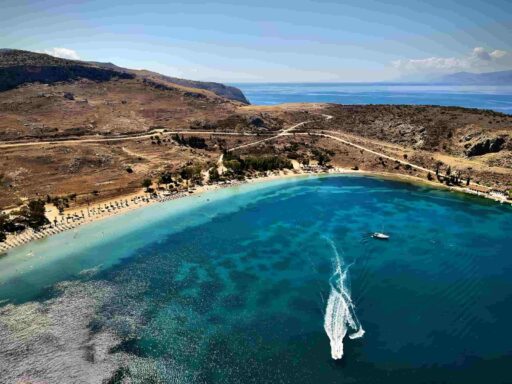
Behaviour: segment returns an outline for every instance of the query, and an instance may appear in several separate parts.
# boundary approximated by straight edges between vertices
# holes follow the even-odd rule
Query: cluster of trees
[[[159,136],[157,135],[153,136],[150,136],[151,142],[152,144],[156,144],[161,145],[162,142]]]
[[[175,142],[181,145],[187,146],[192,148],[203,149],[207,148],[207,145],[205,139],[200,137],[195,136],[185,137],[181,135],[176,134],[172,136],[172,138]]]
[[[6,240],[6,233],[16,232],[24,229],[28,227],[30,228],[37,229],[42,226],[48,224],[49,222],[45,215],[45,202],[42,200],[33,200],[26,205],[21,207],[18,211],[12,212],[11,215],[0,213],[0,243]]]
[[[163,185],[167,187],[175,183],[178,183],[184,180],[188,181],[192,181],[198,183],[202,183],[201,165],[197,164],[186,166],[180,169],[177,173],[173,174],[169,171],[165,171],[160,174],[156,182],[159,186]],[[154,192],[153,187],[152,189],[153,181],[151,178],[145,178],[141,184],[143,188],[145,188],[146,192],[150,193]]]
[[[322,166],[326,166],[330,162],[332,157],[337,153],[330,149],[317,146],[314,140],[313,143],[307,144],[306,143],[292,142],[284,148],[287,153],[288,158],[296,160],[305,165],[309,165],[311,160],[316,160],[318,164]],[[301,152],[301,147],[305,148]]]
[[[163,171],[158,178],[157,182],[158,186],[163,185],[167,186],[167,187],[175,182],[175,178],[177,178],[177,176],[173,176],[170,171]],[[151,179],[147,179],[143,182],[147,184],[149,180],[149,185],[147,186],[151,186]]]
[[[328,164],[331,160],[331,156],[335,153],[334,152],[329,150],[318,148],[314,148],[312,151],[313,156],[320,166],[324,166]]]
[[[151,188],[152,184],[152,180],[148,178],[144,179],[141,184],[142,186],[142,187],[146,189],[146,192],[150,193],[153,192],[153,189]]]
[[[209,171],[209,180],[215,182],[215,181],[219,181],[221,179],[221,175],[219,173],[217,168],[216,167],[212,167]]]
[[[174,182],[173,177],[171,173],[167,171],[163,171],[160,175],[157,181],[158,186],[162,185],[168,186]],[[148,178],[147,178],[142,181],[142,187],[146,189],[146,192],[151,193],[154,191],[151,187],[153,183],[152,179]]]
[[[34,229],[36,229],[44,225],[49,224],[49,222],[45,215],[45,202],[42,200],[31,200],[27,205],[22,207],[16,214],[20,220],[20,223]]]
[[[46,203],[50,204],[50,203],[54,205],[59,211],[61,213],[63,212],[65,208],[69,208],[70,204],[70,200],[76,200],[77,195],[75,194],[77,193],[73,193],[67,196],[55,196],[53,197],[49,195],[47,195],[46,199]]]
[[[0,213],[0,242],[4,242],[6,239],[7,225],[9,222],[9,218],[6,214],[2,213]]]
[[[202,170],[201,166],[198,164],[194,165],[191,165],[184,167],[181,169],[179,174],[183,180],[198,182],[198,183],[202,182],[201,170]]]
[[[471,173],[470,175],[471,168],[468,168],[466,176],[463,176],[461,171],[459,170],[452,171],[451,166],[447,166],[444,176],[440,174],[440,168],[444,164],[440,162],[436,162],[436,167],[435,171],[437,179],[440,183],[444,183],[447,185],[460,185],[464,183],[467,187],[470,183],[471,179]],[[432,177],[429,172],[428,179],[432,181]]]
[[[171,142],[171,140],[169,139],[163,138],[159,135],[163,135],[160,133],[158,134],[157,134],[150,136],[151,142],[151,144],[156,145],[161,145],[163,141],[164,142]]]
[[[171,173],[167,171],[164,171],[160,176],[158,182],[159,184],[163,184],[167,186],[172,183],[173,183],[173,178]]]
[[[287,168],[289,169],[293,168],[292,162],[286,158],[279,156],[266,155],[264,156],[249,156],[243,159],[239,156],[237,156],[229,152],[225,152],[223,159],[224,166],[236,174],[242,174],[247,171],[259,171],[261,172]]]

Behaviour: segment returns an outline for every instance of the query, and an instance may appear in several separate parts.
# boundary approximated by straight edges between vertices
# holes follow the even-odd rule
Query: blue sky
[[[131,68],[145,68],[169,75],[194,79],[226,82],[353,81],[382,81],[400,78],[418,78],[427,73],[439,74],[463,70],[479,72],[512,68],[512,1],[461,1],[447,0],[417,1],[322,0],[266,1],[149,1],[138,4],[126,1],[24,1],[1,0],[0,47],[25,49],[85,60],[104,61]]]

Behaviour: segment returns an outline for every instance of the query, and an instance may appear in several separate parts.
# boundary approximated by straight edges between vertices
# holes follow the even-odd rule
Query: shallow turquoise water
[[[47,313],[58,304],[70,309],[71,302],[90,295],[95,301],[94,311],[72,307],[81,314],[87,314],[86,328],[90,338],[107,331],[120,339],[110,347],[109,357],[124,356],[123,364],[137,382],[228,383],[440,383],[511,382],[512,344],[510,326],[512,322],[512,209],[485,200],[397,182],[365,177],[346,176],[299,179],[241,187],[151,207],[84,227],[75,233],[69,232],[19,250],[0,260],[0,299],[10,300],[0,317],[0,347],[6,346],[10,330],[2,332],[2,320],[25,316],[31,301],[42,303]],[[347,282],[356,315],[366,333],[359,339],[344,338],[344,359],[334,361],[323,324],[336,251],[349,269]],[[392,236],[388,243],[369,239],[368,232],[383,230]],[[48,377],[44,363],[31,361],[34,378]],[[35,350],[34,343],[48,343],[47,337],[22,341]],[[12,370],[22,365],[26,357],[8,360]],[[70,286],[47,288],[64,279],[75,280]],[[66,322],[63,333],[79,332]]]

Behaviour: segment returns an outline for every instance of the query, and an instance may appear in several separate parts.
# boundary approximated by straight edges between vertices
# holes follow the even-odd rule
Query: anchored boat
[[[383,233],[377,232],[376,232],[371,235],[372,238],[382,240],[387,240],[391,237],[388,235]]]

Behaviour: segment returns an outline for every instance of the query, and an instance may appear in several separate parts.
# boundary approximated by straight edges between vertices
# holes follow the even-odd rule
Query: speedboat
[[[382,240],[387,240],[391,237],[390,236],[383,233],[377,232],[376,232],[371,235],[372,238]]]

